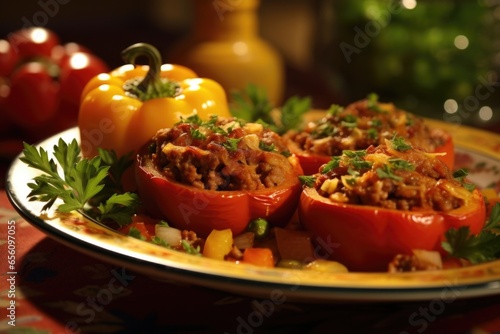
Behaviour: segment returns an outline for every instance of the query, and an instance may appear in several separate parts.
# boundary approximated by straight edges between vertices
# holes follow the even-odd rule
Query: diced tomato
[[[149,229],[148,231],[147,224],[143,222],[133,222],[130,224],[125,226],[118,229],[118,231],[124,234],[129,235],[133,235],[134,232],[131,233],[131,231],[136,230],[140,233],[141,239],[147,240],[145,241],[150,241],[152,237],[154,234],[154,225],[153,228],[153,234],[152,232],[151,234]]]

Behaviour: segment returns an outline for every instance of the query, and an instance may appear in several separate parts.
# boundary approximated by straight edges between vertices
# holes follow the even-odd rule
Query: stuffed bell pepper
[[[412,254],[415,250],[434,251],[444,254],[441,244],[445,237],[445,232],[451,228],[469,227],[472,234],[480,233],[485,221],[485,203],[479,190],[473,189],[461,179],[456,179],[444,163],[438,159],[438,155],[415,149],[400,137],[394,137],[378,146],[371,146],[365,150],[344,150],[342,155],[336,156],[321,168],[319,173],[301,179],[310,186],[304,188],[299,205],[299,218],[305,229],[311,232],[315,237],[337,246],[328,252],[329,257],[346,265],[350,271],[387,271],[389,263],[399,254]]]
[[[206,237],[214,230],[230,230],[234,236],[243,232],[251,221],[260,218],[266,219],[271,226],[282,226],[288,222],[295,212],[302,188],[298,176],[303,172],[295,157],[289,155],[285,144],[277,134],[257,123],[244,123],[232,118],[212,117],[207,121],[203,121],[197,115],[184,119],[173,127],[160,130],[137,157],[136,172],[138,191],[148,213],[154,217],[165,219],[170,225],[180,229],[192,230],[202,237]]]
[[[316,173],[320,166],[328,162],[332,156],[340,155],[343,150],[361,150],[373,145],[383,144],[386,139],[390,139],[395,134],[402,137],[416,147],[431,152],[440,153],[439,158],[445,162],[449,168],[453,168],[454,160],[454,150],[451,136],[447,133],[440,129],[431,129],[425,124],[424,119],[403,110],[396,108],[392,103],[380,103],[376,95],[372,94],[366,99],[350,104],[344,108],[334,104],[323,117],[307,123],[304,129],[289,131],[285,136],[289,143],[290,151],[298,157],[306,175]]]
[[[96,156],[99,148],[112,149],[120,156],[137,151],[145,143],[153,137],[157,130],[172,126],[182,118],[197,115],[203,119],[208,119],[210,115],[230,116],[225,93],[222,87],[211,79],[198,78],[193,71],[180,65],[162,64],[160,52],[149,44],[140,43],[131,46],[123,51],[123,58],[129,63],[109,73],[104,73],[95,77],[88,83],[83,92],[79,116],[82,154],[86,157]],[[148,59],[149,65],[135,65],[138,58]]]

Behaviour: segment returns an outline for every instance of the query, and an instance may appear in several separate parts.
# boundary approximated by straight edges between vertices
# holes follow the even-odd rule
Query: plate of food
[[[8,175],[7,188],[10,200],[23,217],[50,236],[68,246],[95,257],[124,266],[162,280],[176,280],[236,293],[272,299],[278,302],[284,299],[308,301],[369,301],[410,300],[441,298],[457,298],[495,294],[500,292],[500,261],[494,260],[482,263],[462,265],[457,261],[455,266],[446,269],[424,270],[401,272],[344,270],[343,265],[336,269],[314,269],[314,261],[305,257],[314,256],[314,248],[290,260],[288,265],[267,267],[246,263],[235,258],[224,261],[203,256],[203,252],[195,254],[166,247],[160,243],[149,242],[124,233],[125,229],[104,225],[81,211],[61,212],[53,208],[43,209],[47,202],[30,200],[30,194],[34,189],[27,185],[41,172],[27,165],[20,155],[13,163]],[[497,194],[499,186],[500,161],[497,156],[500,149],[500,138],[496,135],[461,126],[451,129],[451,125],[433,121],[428,122],[434,126],[452,131],[455,145],[455,165],[469,169],[469,182],[473,183],[490,194]],[[71,128],[36,145],[37,149],[44,149],[49,152],[62,141],[69,143],[80,138],[79,128]],[[342,242],[325,237],[322,241],[324,247],[317,251],[316,258],[323,259],[330,246],[333,252],[343,247]],[[205,198],[209,201],[211,196],[191,195],[193,205],[185,211],[186,216],[203,207]],[[304,240],[308,242],[312,239],[296,237],[288,247],[303,247]],[[223,199],[215,198],[223,209],[232,206],[241,208],[241,204],[232,202],[225,205]],[[245,234],[246,228],[235,232],[236,236]],[[168,199],[180,193],[170,192]],[[224,213],[232,223],[232,214]],[[356,249],[359,245],[350,243],[349,247]],[[283,232],[288,226],[278,227]],[[138,223],[135,232],[142,228]],[[374,233],[369,231],[359,231],[359,233]],[[174,205],[182,206],[182,200]],[[186,229],[190,224],[178,228]],[[378,257],[374,253],[373,262]]]
[[[289,300],[316,302],[355,302],[438,299],[448,303],[458,298],[500,294],[500,156],[500,137],[496,134],[419,117],[380,100],[374,94],[345,107],[334,105],[328,110],[312,111],[307,101],[292,100],[281,108],[267,109],[248,117],[250,108],[228,109],[221,88],[209,79],[192,78],[191,71],[156,65],[152,92],[137,76],[151,69],[127,65],[91,81],[84,90],[78,126],[53,136],[35,145],[24,144],[24,150],[13,162],[7,177],[7,194],[15,209],[29,222],[58,241],[81,252],[161,280],[171,280],[267,299],[277,304]],[[169,97],[156,96],[166,91]]]

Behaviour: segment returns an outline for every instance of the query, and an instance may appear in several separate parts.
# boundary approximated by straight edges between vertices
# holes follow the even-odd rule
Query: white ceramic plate
[[[7,178],[7,193],[14,207],[26,220],[56,240],[81,252],[161,280],[176,280],[235,293],[268,299],[279,298],[311,302],[364,301],[400,301],[427,300],[452,296],[460,298],[500,294],[500,260],[465,268],[423,272],[390,274],[386,273],[352,273],[334,274],[278,268],[270,269],[207,259],[169,250],[116,232],[86,219],[78,214],[61,216],[52,211],[40,215],[43,203],[27,201],[27,195],[30,190],[26,184],[38,173],[21,162],[17,156],[10,169]],[[500,136],[461,126],[459,127],[430,120],[431,125],[445,128],[453,133],[457,154],[457,166],[469,168],[471,180],[483,188],[493,188],[498,195],[500,191]],[[74,128],[51,137],[38,145],[50,152],[60,137],[68,141],[79,137],[78,129]]]

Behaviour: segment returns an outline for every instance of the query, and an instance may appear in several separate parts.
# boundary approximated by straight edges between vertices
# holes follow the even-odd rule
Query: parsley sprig
[[[492,209],[491,214],[481,232],[475,235],[471,234],[470,230],[468,226],[463,226],[457,229],[453,228],[449,230],[445,233],[446,240],[442,244],[443,249],[447,251],[453,257],[466,259],[475,264],[494,260],[500,258],[500,203],[496,203]]]
[[[112,180],[119,181],[124,171],[131,163],[117,158],[115,154],[100,149],[100,155],[90,159],[82,159],[80,153],[80,146],[74,138],[68,145],[61,137],[58,142],[53,148],[53,155],[57,161],[49,157],[48,152],[41,147],[37,150],[35,146],[24,143],[23,156],[19,159],[29,166],[42,172],[31,181],[28,185],[31,190],[27,198],[32,201],[38,201],[47,203],[42,207],[42,211],[49,210],[59,198],[63,202],[56,208],[61,212],[69,212],[79,210],[87,210],[89,205],[99,199],[96,206],[98,213],[97,220],[112,219],[122,226],[131,222],[131,218],[138,204],[138,196],[133,193],[119,193],[107,194],[108,189],[118,190],[122,186]]]
[[[235,116],[249,122],[259,122],[269,126],[269,128],[279,134],[283,134],[288,130],[297,128],[301,124],[303,114],[311,109],[311,97],[304,98],[293,96],[286,100],[280,108],[279,117],[273,117],[272,111],[276,108],[269,99],[264,89],[253,84],[249,84],[241,91],[236,91],[232,93],[232,98],[233,102],[231,108],[231,113]]]

